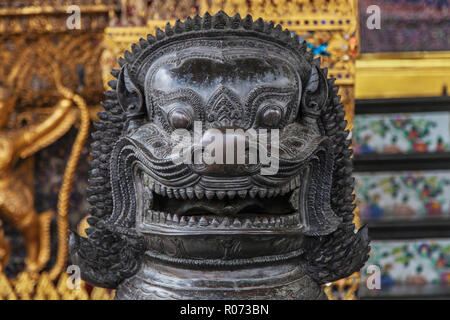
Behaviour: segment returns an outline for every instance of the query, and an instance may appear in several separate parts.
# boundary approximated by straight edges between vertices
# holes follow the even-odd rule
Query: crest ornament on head
[[[344,118],[345,114],[333,79],[327,79],[327,73],[306,49],[306,44],[289,31],[259,19],[253,22],[251,15],[243,18],[219,12],[215,15],[196,16],[156,30],[156,38],[150,35],[132,46],[119,61],[121,69],[111,71],[117,79],[109,82],[113,90],[108,92],[93,135],[89,200],[92,205],[86,239],[74,234],[70,237],[72,262],[80,266],[83,279],[95,285],[117,289],[117,299],[193,298],[202,299],[248,298],[304,299],[324,298],[321,284],[345,277],[360,269],[368,258],[369,244],[366,227],[356,232],[353,223],[354,200],[350,141]],[[174,160],[172,135],[177,129],[194,132],[194,124],[199,124],[204,133],[213,128],[224,140],[241,139],[247,148],[248,136],[241,134],[246,130],[279,132],[278,170],[269,176],[260,173],[261,163],[252,164],[185,163]],[[200,148],[207,139],[207,133],[200,137]],[[194,141],[189,146],[193,151],[199,145]]]

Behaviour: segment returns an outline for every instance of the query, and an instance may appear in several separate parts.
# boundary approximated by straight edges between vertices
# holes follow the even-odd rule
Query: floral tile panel
[[[417,285],[434,284],[450,284],[450,239],[425,239],[423,240],[393,241],[372,241],[371,244],[372,251],[369,259],[362,271],[362,276],[363,284],[367,282],[367,277],[373,274],[373,268],[368,268],[371,264],[379,267],[381,279],[381,289],[397,284]]]
[[[361,216],[364,221],[383,219],[389,218],[398,219],[430,218],[437,217],[450,217],[450,171],[432,171],[412,172],[407,171],[399,172],[355,173],[356,186],[357,204],[360,209]]]
[[[354,120],[353,143],[355,154],[386,153],[390,154],[397,153],[436,152],[450,151],[450,113],[446,112],[427,112],[429,113],[390,114],[357,115]]]

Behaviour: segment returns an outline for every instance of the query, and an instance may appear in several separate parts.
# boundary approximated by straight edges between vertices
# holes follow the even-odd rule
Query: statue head
[[[320,61],[306,50],[306,44],[290,31],[258,19],[254,23],[249,15],[243,19],[238,15],[231,18],[220,12],[213,16],[207,15],[171,25],[135,45],[118,61],[122,69],[111,72],[117,79],[109,82],[113,90],[106,93],[108,98],[93,137],[89,201],[93,204],[87,239],[72,236],[73,259],[81,264],[84,277],[95,284],[112,287],[138,270],[143,259],[159,261],[176,266],[212,269],[274,264],[295,260],[318,282],[328,281],[356,271],[366,259],[368,244],[364,230],[356,234],[352,223],[354,204],[350,141],[346,129],[345,114],[333,79],[327,79],[327,71],[320,68]],[[333,261],[333,255],[326,261],[319,260],[340,241],[348,241],[347,256]],[[99,266],[99,255],[104,257]]]

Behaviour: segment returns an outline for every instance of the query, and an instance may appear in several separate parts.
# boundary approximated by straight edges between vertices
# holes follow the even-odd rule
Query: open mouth
[[[141,180],[142,199],[141,204],[142,224],[141,231],[165,234],[231,233],[281,233],[298,232],[303,229],[298,206],[299,198],[302,192],[301,174],[292,178],[280,187],[272,188],[266,188],[254,186],[240,189],[218,190],[203,188],[200,183],[193,187],[183,188],[174,188],[163,185],[142,171]]]

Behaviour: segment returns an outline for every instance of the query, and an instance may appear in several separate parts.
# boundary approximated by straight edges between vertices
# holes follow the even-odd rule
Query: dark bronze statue
[[[361,268],[368,257],[369,245],[366,227],[356,232],[352,222],[354,205],[351,151],[343,108],[333,79],[327,79],[327,71],[320,69],[320,63],[294,33],[259,19],[253,22],[251,17],[229,16],[220,12],[213,16],[195,17],[166,28],[132,46],[132,52],[125,52],[125,59],[119,59],[121,69],[111,72],[118,79],[110,82],[113,91],[106,92],[107,97],[93,136],[89,200],[92,205],[86,239],[72,233],[70,240],[72,263],[80,266],[83,279],[97,286],[117,289],[116,299],[324,299],[321,284],[348,276]],[[278,128],[278,147],[270,155],[277,165],[276,170],[263,174],[262,169],[269,166],[258,157],[256,162],[219,163],[195,161],[195,150],[204,150],[208,129],[213,129],[227,141],[240,139],[250,155],[249,136],[242,132],[254,129],[257,135]],[[174,153],[175,141],[172,134],[175,130],[194,133],[196,126],[201,128],[203,135],[187,144],[187,153]],[[188,160],[191,153],[193,162],[179,161],[178,156]]]

